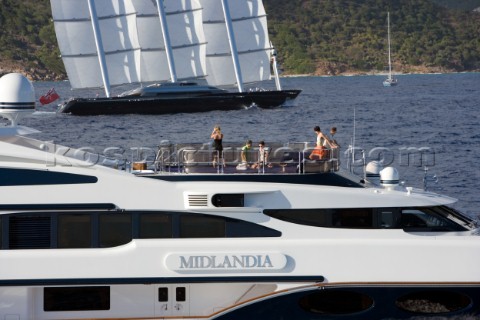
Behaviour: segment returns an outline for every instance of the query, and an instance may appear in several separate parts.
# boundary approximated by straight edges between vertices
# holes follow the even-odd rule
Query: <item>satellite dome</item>
[[[371,161],[366,165],[365,172],[365,177],[367,181],[373,184],[379,184],[380,180],[380,172],[383,168],[382,164],[378,161]]]
[[[397,186],[399,183],[399,174],[397,169],[392,167],[388,167],[380,171],[380,183],[385,186]]]
[[[0,116],[8,119],[12,122],[12,126],[16,126],[19,119],[26,115],[33,113],[35,110],[35,92],[32,84],[24,75],[17,73],[10,73],[0,78]]]

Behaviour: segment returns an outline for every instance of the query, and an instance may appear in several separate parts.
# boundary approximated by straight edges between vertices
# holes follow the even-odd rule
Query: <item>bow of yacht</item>
[[[0,128],[0,319],[33,319],[277,319],[410,318],[414,316],[480,315],[480,231],[477,222],[449,207],[456,199],[400,185],[397,171],[392,168],[374,169],[368,177],[376,176],[377,181],[351,177],[336,170],[335,162],[311,174],[318,183],[289,181],[291,176],[309,177],[309,172],[297,173],[277,172],[274,179],[235,179],[233,174],[152,173],[143,175],[88,162],[80,151],[29,138],[21,134],[32,132],[16,125],[18,112],[32,112],[34,104],[32,84],[20,74],[11,74],[0,78],[0,99],[3,115],[14,121],[15,126]],[[241,176],[263,176],[257,172]]]

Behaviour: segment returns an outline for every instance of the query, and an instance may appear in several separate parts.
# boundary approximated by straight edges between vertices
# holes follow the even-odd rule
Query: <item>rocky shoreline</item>
[[[0,76],[14,72],[24,74],[30,81],[61,81],[68,80],[67,74],[59,74],[40,67],[38,68],[26,68],[14,63],[0,61]],[[387,72],[383,70],[373,70],[367,71],[353,70],[348,67],[349,66],[329,63],[318,63],[315,72],[311,74],[303,74],[301,75],[289,74],[285,72],[281,75],[284,77],[307,76],[343,76],[366,75],[383,75]],[[449,70],[444,68],[421,66],[399,66],[398,68],[394,68],[396,74],[421,74],[444,73],[456,73],[459,71],[453,70]],[[467,72],[480,72],[480,70],[468,70]]]
[[[16,62],[6,61],[0,61],[0,76],[10,73],[20,73],[26,76],[29,80],[34,81],[62,81],[68,79],[66,74],[58,74],[47,69],[42,67],[23,67],[20,63]]]

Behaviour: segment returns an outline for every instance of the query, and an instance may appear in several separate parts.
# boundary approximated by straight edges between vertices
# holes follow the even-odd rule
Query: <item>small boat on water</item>
[[[0,78],[0,115],[12,120],[12,126],[0,128],[0,318],[21,320],[68,319],[357,319],[400,319],[480,315],[480,229],[477,221],[451,208],[456,199],[401,185],[396,169],[371,162],[361,177],[339,169],[339,150],[331,149],[326,159],[312,160],[307,156],[312,149],[305,143],[276,146],[273,142],[264,164],[252,169],[249,162],[258,162],[257,158],[236,161],[242,148],[225,145],[222,158],[205,146],[161,144],[151,163],[135,160],[121,163],[85,152],[24,136],[35,131],[18,125],[21,117],[34,111],[35,96],[31,82],[20,74],[9,74]],[[213,166],[213,157],[223,160]]]
[[[398,83],[397,79],[393,76],[392,71],[391,52],[391,48],[390,27],[390,14],[388,11],[387,16],[387,22],[388,34],[387,38],[388,46],[388,74],[387,78],[383,82],[383,86],[386,87],[394,86]]]
[[[273,108],[289,104],[300,94],[301,90],[282,90],[276,63],[276,52],[269,41],[266,14],[261,0],[236,1],[224,0],[194,0],[190,1],[162,0],[151,1],[135,0],[74,1],[64,0],[52,0],[51,4],[57,40],[72,89],[105,88],[105,97],[77,97],[69,99],[59,106],[58,112],[76,115],[123,114],[157,114],[212,111],[217,110],[237,110],[255,106],[262,108]],[[141,83],[141,88],[114,96],[112,87]],[[276,90],[262,88],[262,83],[275,78]],[[201,81],[207,84],[198,84],[193,81]]]

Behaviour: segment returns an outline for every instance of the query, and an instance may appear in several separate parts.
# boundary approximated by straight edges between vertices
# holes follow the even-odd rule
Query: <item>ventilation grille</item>
[[[188,194],[188,205],[191,207],[207,207],[208,205],[208,195],[203,194],[199,194],[195,195],[190,194],[189,196]]]
[[[12,216],[9,221],[9,244],[10,249],[25,249],[46,248],[50,248],[50,217],[32,216],[22,216],[18,217]]]

